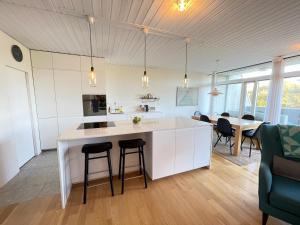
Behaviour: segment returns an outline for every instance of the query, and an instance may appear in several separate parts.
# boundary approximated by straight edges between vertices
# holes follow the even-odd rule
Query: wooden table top
[[[212,123],[217,123],[217,120],[220,118],[224,118],[228,120],[231,123],[233,128],[238,128],[242,130],[251,129],[255,129],[263,122],[261,121],[251,120],[247,120],[234,117],[230,117],[214,116],[210,116],[209,119],[210,119]],[[200,119],[200,117],[198,116],[193,116],[192,118],[196,119]]]

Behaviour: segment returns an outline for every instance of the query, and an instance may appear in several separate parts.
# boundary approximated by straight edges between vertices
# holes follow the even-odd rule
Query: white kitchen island
[[[119,150],[118,141],[121,140],[137,138],[143,138],[146,142],[145,151],[146,171],[149,177],[153,180],[203,167],[209,167],[211,162],[212,136],[212,128],[211,124],[182,117],[174,117],[172,118],[146,119],[142,120],[140,124],[135,125],[130,120],[122,121],[115,121],[115,126],[113,127],[90,129],[78,129],[75,127],[62,133],[58,139],[58,156],[62,207],[65,208],[73,183],[83,182],[84,162],[84,155],[80,152],[83,144],[110,141],[113,143],[112,158],[113,175],[118,174],[119,156]],[[89,179],[95,179],[108,176],[106,159],[99,159],[90,162],[90,174]],[[138,156],[136,154],[126,156],[126,172],[138,170]]]

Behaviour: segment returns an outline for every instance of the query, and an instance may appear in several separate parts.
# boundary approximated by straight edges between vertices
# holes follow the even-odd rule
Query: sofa
[[[275,155],[283,157],[283,150],[278,127],[274,125],[264,125],[261,131],[262,151],[261,158],[261,162],[259,170],[259,207],[262,212],[262,224],[266,225],[269,215],[289,223],[296,225],[300,225],[300,181],[281,176],[275,175],[272,173],[273,163],[273,156]],[[300,162],[300,159],[290,159],[292,160]]]

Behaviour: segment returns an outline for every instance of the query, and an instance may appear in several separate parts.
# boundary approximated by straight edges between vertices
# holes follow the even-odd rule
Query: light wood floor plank
[[[261,213],[258,208],[258,179],[257,175],[258,165],[243,167],[237,166],[214,154],[212,169],[201,169],[154,181],[149,181],[148,189],[143,189],[143,179],[135,179],[126,181],[124,195],[120,195],[120,181],[114,180],[116,196],[111,197],[108,185],[88,189],[88,201],[86,205],[82,205],[82,190],[80,186],[73,187],[66,210],[61,210],[60,205],[60,195],[37,199],[0,208],[0,225],[85,225],[89,224],[118,225],[133,225],[137,224],[156,225],[261,225]],[[267,225],[282,225],[287,224],[271,217]]]

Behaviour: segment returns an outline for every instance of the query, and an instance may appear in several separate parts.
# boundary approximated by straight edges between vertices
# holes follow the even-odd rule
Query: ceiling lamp
[[[90,87],[96,87],[96,74],[94,69],[93,62],[92,39],[91,29],[91,25],[93,25],[95,21],[95,18],[91,16],[88,16],[89,28],[90,47],[90,54],[91,66],[90,70],[88,74],[89,83]]]
[[[186,10],[188,2],[187,0],[179,0],[177,1],[178,9],[181,13],[182,12]]]
[[[142,87],[144,88],[148,88],[149,84],[149,77],[147,76],[146,65],[146,59],[147,53],[146,55],[147,47],[146,49],[147,43],[147,35],[149,31],[148,28],[145,27],[143,30],[144,34],[144,73],[142,77]]]
[[[189,37],[188,39],[187,37],[185,40],[185,73],[183,83],[184,88],[188,88],[189,78],[188,80],[187,71],[188,55],[188,44],[190,41]]]
[[[212,88],[211,92],[207,93],[213,96],[219,96],[217,95],[222,94],[217,88],[216,86],[216,82],[217,72],[219,60],[216,60],[216,69],[213,74],[212,77]]]

